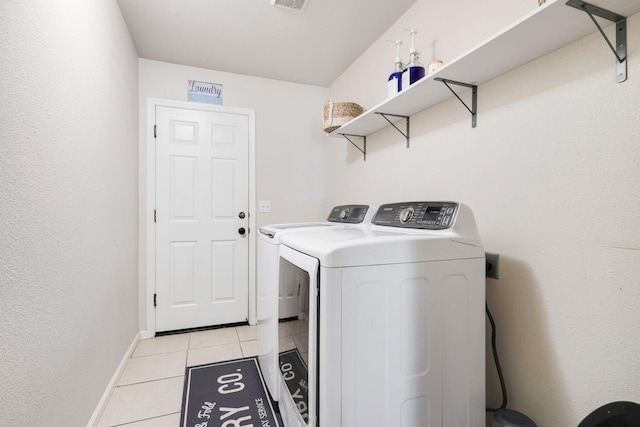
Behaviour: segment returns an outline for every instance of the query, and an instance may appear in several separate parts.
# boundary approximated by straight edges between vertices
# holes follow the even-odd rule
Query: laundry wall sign
[[[188,80],[188,101],[220,105],[223,105],[223,85],[220,84],[204,82],[192,80]]]

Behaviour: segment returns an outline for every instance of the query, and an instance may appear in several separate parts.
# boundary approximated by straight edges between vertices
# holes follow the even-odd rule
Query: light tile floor
[[[179,425],[185,372],[186,367],[257,355],[256,326],[240,326],[212,330],[164,336],[140,341],[111,394],[104,412],[97,427],[125,426],[130,427],[175,427]]]

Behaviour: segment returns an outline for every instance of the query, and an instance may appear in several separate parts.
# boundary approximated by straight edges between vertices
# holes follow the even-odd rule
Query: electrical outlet
[[[486,277],[490,278],[499,279],[499,254],[485,253],[486,263]]]
[[[271,210],[270,201],[260,201],[258,202],[259,206],[259,212],[263,213],[267,213],[271,212]]]

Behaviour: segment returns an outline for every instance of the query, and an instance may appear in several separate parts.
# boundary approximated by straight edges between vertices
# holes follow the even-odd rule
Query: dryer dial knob
[[[346,208],[342,210],[341,209],[340,216],[339,214],[340,219],[345,220],[349,217],[350,213],[350,209]]]
[[[400,222],[404,224],[410,221],[413,216],[414,212],[414,208],[410,206],[404,209],[400,212],[400,217],[399,215]]]

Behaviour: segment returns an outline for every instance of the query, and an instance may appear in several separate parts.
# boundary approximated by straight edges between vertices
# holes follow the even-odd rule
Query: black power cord
[[[494,359],[497,371],[499,378],[502,391],[502,405],[498,408],[486,408],[486,411],[491,412],[497,411],[501,409],[505,409],[507,405],[507,393],[506,386],[501,368],[498,357],[496,341],[496,328],[495,323],[487,304],[485,304],[486,309],[486,313],[490,322],[492,331],[491,342]]]

